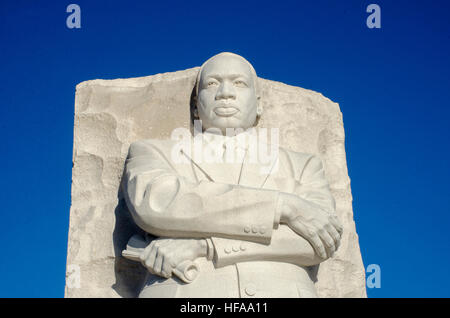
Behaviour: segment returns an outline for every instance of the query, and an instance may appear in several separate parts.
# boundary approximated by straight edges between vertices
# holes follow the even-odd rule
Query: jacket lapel
[[[236,184],[249,187],[258,188],[266,188],[275,182],[279,161],[278,153],[270,162],[258,163],[258,148],[251,144],[247,143],[243,145],[230,138],[224,142],[212,142],[210,135],[208,138],[202,137],[201,144],[192,145],[192,164],[194,172],[198,181],[207,180],[221,183]]]

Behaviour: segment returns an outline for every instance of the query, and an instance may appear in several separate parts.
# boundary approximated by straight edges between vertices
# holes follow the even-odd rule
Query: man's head
[[[262,111],[259,101],[259,95],[256,72],[250,63],[241,56],[231,53],[225,52],[214,56],[206,61],[201,67],[197,76],[196,93],[196,105],[195,114],[202,122],[203,129],[213,128],[220,128],[224,133],[226,128],[240,128],[247,129],[255,125],[257,117],[261,115]]]

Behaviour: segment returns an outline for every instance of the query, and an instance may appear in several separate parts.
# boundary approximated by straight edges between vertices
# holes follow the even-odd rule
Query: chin
[[[215,127],[223,129],[230,128],[241,128],[245,126],[245,123],[238,119],[233,117],[221,117],[223,118],[218,118],[215,120],[214,121]]]

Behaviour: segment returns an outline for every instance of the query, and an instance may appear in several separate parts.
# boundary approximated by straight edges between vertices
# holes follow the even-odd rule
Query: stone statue
[[[312,275],[318,264],[333,256],[339,246],[342,234],[342,227],[335,213],[335,202],[326,179],[321,159],[315,155],[291,151],[275,145],[275,155],[267,161],[251,160],[253,146],[273,147],[274,140],[268,143],[256,141],[252,132],[263,112],[256,73],[251,64],[242,57],[231,53],[221,53],[207,60],[199,70],[195,88],[193,118],[201,121],[201,126],[196,125],[195,136],[181,147],[178,139],[150,139],[138,141],[131,144],[125,166],[123,193],[133,220],[147,234],[132,236],[122,256],[141,262],[149,271],[139,297],[317,297]],[[205,160],[207,151],[211,160]]]

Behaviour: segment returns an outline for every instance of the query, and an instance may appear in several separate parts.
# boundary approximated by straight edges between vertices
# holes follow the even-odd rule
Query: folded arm
[[[216,267],[221,267],[242,262],[255,261],[269,261],[290,263],[302,266],[310,266],[318,264],[324,260],[324,259],[316,255],[314,249],[308,241],[294,232],[287,225],[281,225],[278,229],[273,232],[270,245],[266,245],[257,243],[239,240],[226,239],[215,237],[211,238],[214,249],[214,253],[213,260]]]
[[[302,266],[310,266],[315,265],[332,256],[339,246],[342,228],[336,217],[335,208],[335,202],[328,185],[321,160],[315,156],[311,156],[307,161],[300,174],[297,185],[292,194],[280,193],[282,203],[281,222],[289,224],[289,227],[283,224],[273,232],[270,245],[265,245],[237,240],[231,240],[213,237],[212,241],[214,248],[214,259],[216,266],[220,267],[240,262],[262,260],[285,262],[296,264]]]
[[[273,228],[278,226],[280,215],[279,191],[259,189],[204,181],[197,183],[190,182],[179,175],[164,154],[151,144],[145,141],[135,143],[131,145],[125,169],[124,191],[127,204],[136,223],[145,231],[158,236],[173,237],[203,238],[212,236],[245,240],[268,244],[271,238]],[[256,233],[248,229],[257,228]]]

